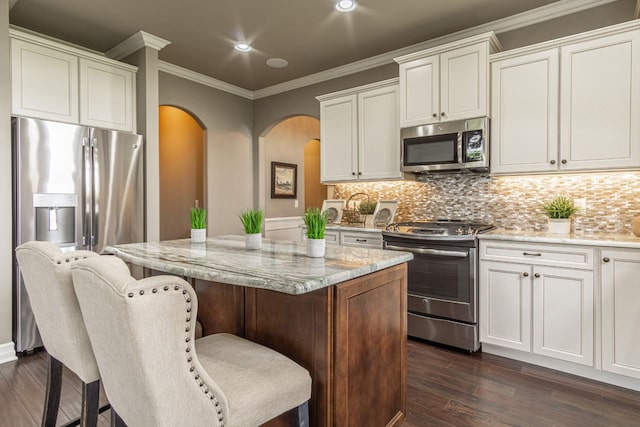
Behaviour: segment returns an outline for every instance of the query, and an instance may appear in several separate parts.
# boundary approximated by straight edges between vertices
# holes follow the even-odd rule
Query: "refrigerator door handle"
[[[98,149],[97,139],[92,134],[91,145],[92,184],[93,184],[91,201],[92,201],[91,209],[92,213],[91,224],[92,224],[91,231],[91,249],[94,250],[94,246],[98,245],[99,234],[98,236],[99,230],[98,214],[96,206],[99,195],[100,182],[99,173],[99,159],[100,153]]]
[[[91,234],[90,225],[91,212],[93,204],[91,200],[92,198],[92,191],[87,176],[92,169],[91,160],[91,150],[89,138],[83,137],[82,140],[82,159],[83,165],[81,175],[81,184],[83,191],[82,190],[81,202],[82,210],[81,215],[82,219],[81,223],[82,231],[82,246],[88,246],[90,245],[88,237]]]

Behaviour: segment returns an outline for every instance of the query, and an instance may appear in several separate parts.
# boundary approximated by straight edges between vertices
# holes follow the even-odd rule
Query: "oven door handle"
[[[444,256],[464,258],[469,256],[469,252],[452,251],[440,250],[435,249],[415,248],[405,247],[392,245],[388,245],[384,248],[386,249],[404,251],[421,254],[439,256]]]

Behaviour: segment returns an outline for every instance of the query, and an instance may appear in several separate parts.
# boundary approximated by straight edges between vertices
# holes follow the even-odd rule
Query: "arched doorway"
[[[320,157],[319,150],[320,123],[318,119],[313,117],[300,115],[287,118],[275,123],[262,133],[259,139],[258,199],[260,208],[265,211],[265,236],[278,239],[298,240],[300,236],[299,226],[308,203],[307,199],[310,195],[312,206],[321,207],[322,200],[326,199],[326,187],[319,182]],[[297,195],[295,199],[271,198],[271,162],[275,162],[293,164],[297,166]],[[322,196],[321,202],[316,201]],[[316,170],[317,177],[313,176]]]
[[[207,206],[204,199],[205,161],[204,143],[205,139],[204,129],[194,117],[180,108],[169,106],[159,106],[159,175],[160,198],[160,240],[166,240],[190,237],[190,208],[197,203],[201,206]]]

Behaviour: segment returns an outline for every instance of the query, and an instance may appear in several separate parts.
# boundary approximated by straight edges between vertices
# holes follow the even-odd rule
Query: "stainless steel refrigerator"
[[[101,253],[108,244],[142,242],[144,236],[143,138],[139,135],[28,118],[12,118],[14,247],[31,240],[50,241],[60,246],[63,251],[83,249]],[[13,332],[17,353],[31,350],[42,345],[14,253],[13,298]]]

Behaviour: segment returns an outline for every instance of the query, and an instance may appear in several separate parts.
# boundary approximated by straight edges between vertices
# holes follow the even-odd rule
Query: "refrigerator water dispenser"
[[[35,209],[35,239],[39,241],[47,241],[58,244],[74,244],[76,239],[75,234],[77,195],[73,193],[68,194],[54,193],[37,193],[33,195],[33,205]]]

